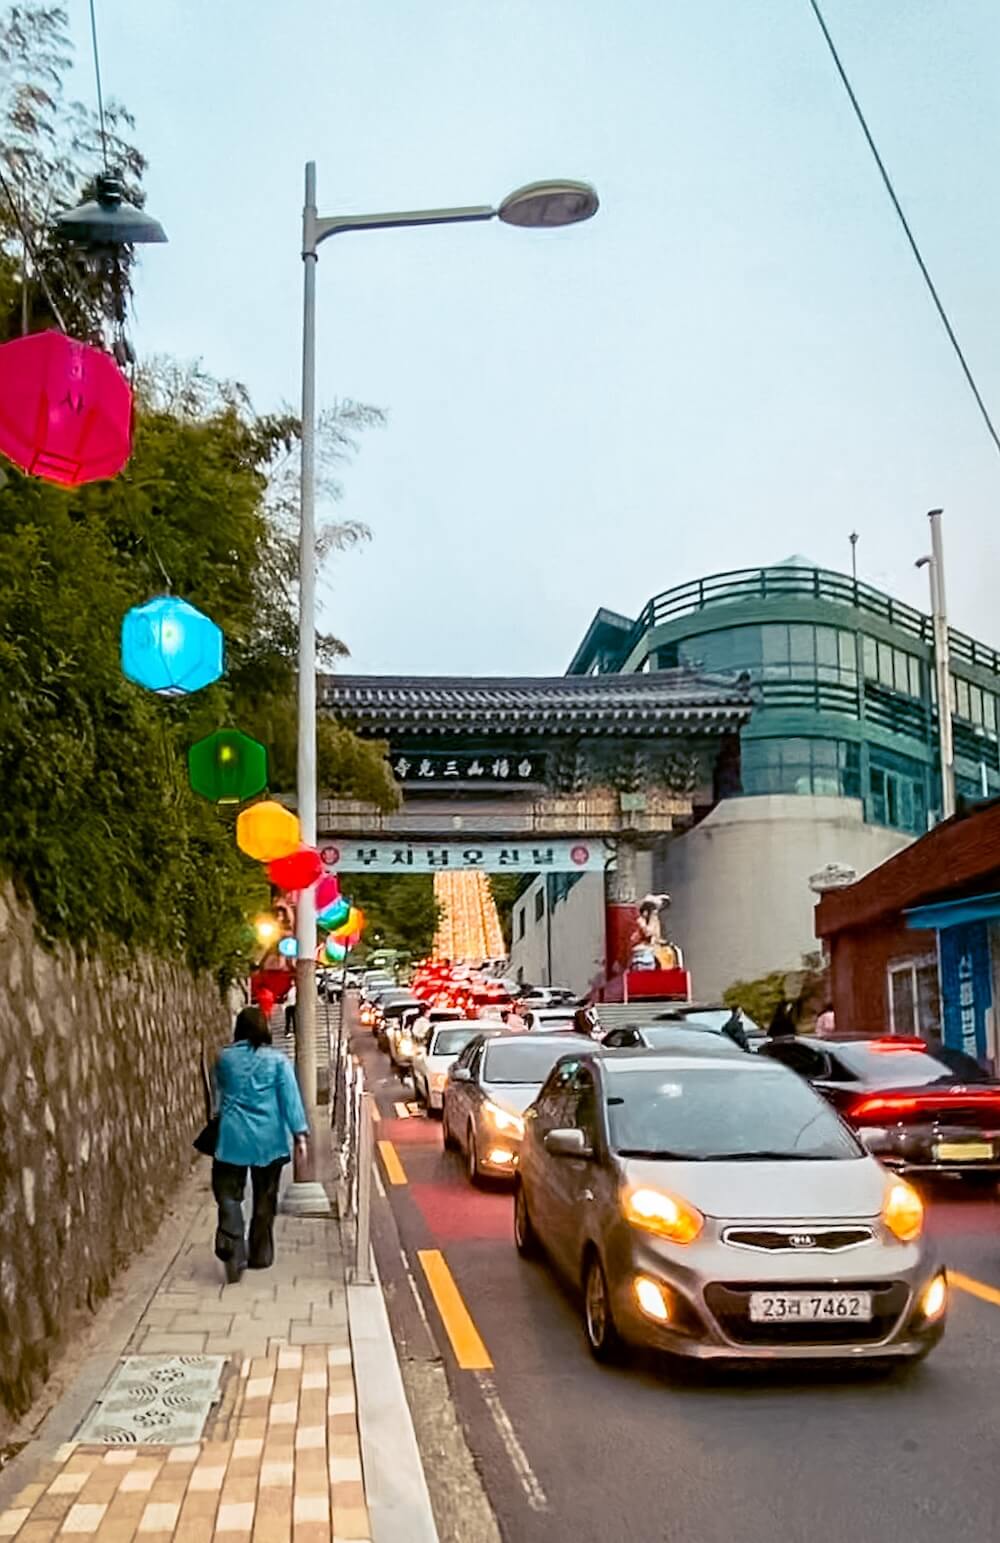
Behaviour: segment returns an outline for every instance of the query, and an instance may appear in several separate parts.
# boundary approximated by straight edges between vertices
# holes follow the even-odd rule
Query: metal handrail
[[[733,570],[698,579],[657,594],[647,602],[636,621],[628,645],[629,652],[647,631],[669,620],[730,603],[755,599],[770,600],[800,596],[852,607],[910,635],[929,648],[933,643],[932,619],[927,614],[859,580],[832,570],[799,566]],[[1000,653],[955,629],[949,629],[953,659],[1000,674]]]

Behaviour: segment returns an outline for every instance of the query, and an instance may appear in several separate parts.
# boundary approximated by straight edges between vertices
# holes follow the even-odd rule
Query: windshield
[[[829,1045],[831,1055],[843,1062],[847,1069],[868,1083],[887,1086],[912,1087],[938,1082],[985,1083],[994,1080],[974,1059],[957,1050],[941,1047],[926,1051],[893,1046],[890,1042],[873,1041]]]
[[[493,1045],[487,1050],[483,1078],[484,1083],[498,1084],[542,1085],[557,1060],[572,1048],[572,1041],[550,1044],[525,1038]]]
[[[571,1029],[574,1025],[574,1018],[572,1014],[562,1015],[546,1012],[542,1014],[536,1014],[532,1022],[532,1026],[538,1032],[557,1032],[564,1029]]]
[[[803,1080],[779,1066],[762,1073],[737,1071],[731,1059],[723,1066],[698,1069],[630,1066],[627,1070],[609,1066],[608,1112],[612,1146],[623,1156],[674,1158],[684,1160],[741,1160],[844,1159],[862,1156],[862,1148],[829,1107]]]
[[[434,1056],[444,1056],[448,1055],[457,1056],[474,1035],[481,1032],[478,1026],[467,1028],[443,1029],[438,1031],[431,1047],[430,1054]]]

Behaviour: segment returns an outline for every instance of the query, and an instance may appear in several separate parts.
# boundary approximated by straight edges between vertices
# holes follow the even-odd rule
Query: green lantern
[[[194,791],[216,804],[236,804],[256,795],[266,787],[268,778],[267,750],[261,743],[235,729],[222,729],[194,743],[188,750],[189,781]]]

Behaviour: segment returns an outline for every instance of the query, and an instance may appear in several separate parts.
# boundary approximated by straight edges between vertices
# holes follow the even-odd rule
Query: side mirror
[[[564,1157],[582,1159],[593,1157],[593,1149],[587,1145],[584,1131],[573,1129],[558,1129],[548,1132],[544,1138],[544,1145],[547,1152],[554,1157]]]
[[[470,1083],[472,1079],[471,1070],[466,1067],[458,1067],[452,1069],[450,1074],[452,1082],[461,1083]]]

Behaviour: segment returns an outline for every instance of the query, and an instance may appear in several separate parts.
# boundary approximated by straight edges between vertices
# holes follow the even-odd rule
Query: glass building
[[[718,674],[748,673],[757,687],[758,703],[741,737],[741,794],[831,795],[862,800],[865,821],[916,835],[924,832],[940,812],[940,785],[931,617],[858,580],[793,558],[776,566],[722,573],[676,587],[652,598],[635,621],[605,609],[597,613],[567,673],[634,672],[686,666]],[[972,799],[1000,793],[998,742],[1000,654],[952,629],[951,644],[956,792]]]

